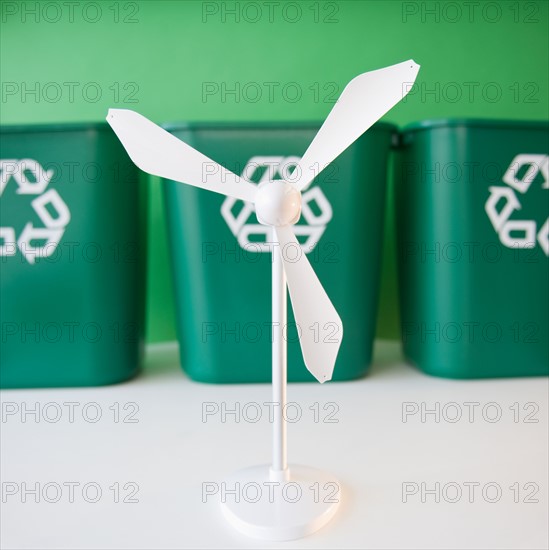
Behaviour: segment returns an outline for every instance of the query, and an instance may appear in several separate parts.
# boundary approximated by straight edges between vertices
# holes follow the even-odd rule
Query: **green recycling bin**
[[[130,378],[139,368],[143,349],[144,281],[144,187],[139,182],[138,172],[127,156],[118,139],[107,124],[66,125],[1,127],[0,194],[1,342],[0,381],[2,388],[69,386],[91,386],[113,383]]]
[[[395,200],[397,225],[400,308],[404,354],[410,362],[429,374],[453,378],[503,377],[549,374],[549,262],[549,221],[549,123],[543,122],[476,120],[442,120],[424,122],[410,126],[403,131],[398,159]]]
[[[259,224],[250,204],[172,181],[163,184],[171,251],[178,331],[182,366],[193,380],[214,383],[271,382],[271,259],[268,228]],[[301,220],[294,229],[309,259],[344,322],[344,336],[332,379],[347,380],[362,376],[367,372],[371,359],[378,297],[387,164],[395,127],[381,122],[371,129],[320,174],[303,194]],[[272,124],[178,124],[165,126],[173,134],[237,174],[243,174],[253,182],[287,178],[319,129],[319,124]],[[288,327],[284,327],[288,344],[288,377],[290,381],[309,381],[314,379],[304,366],[292,311],[289,307]]]

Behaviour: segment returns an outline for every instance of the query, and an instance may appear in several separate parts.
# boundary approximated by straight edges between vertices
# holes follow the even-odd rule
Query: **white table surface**
[[[457,381],[428,377],[402,362],[396,343],[378,343],[370,376],[351,383],[291,384],[288,399],[299,404],[303,418],[289,427],[289,461],[320,467],[337,475],[342,484],[342,503],[336,518],[322,530],[302,540],[283,543],[265,543],[241,536],[226,523],[214,498],[203,504],[203,482],[217,482],[241,467],[270,461],[270,426],[266,407],[261,420],[256,423],[213,415],[203,422],[203,406],[207,401],[214,406],[270,402],[270,385],[205,385],[192,382],[180,372],[175,344],[150,347],[146,372],[128,383],[98,388],[19,390],[2,390],[1,457],[2,493],[1,524],[1,548],[65,549],[290,548],[491,549],[548,548],[548,379],[540,378]],[[336,423],[316,422],[310,406],[319,402],[322,420],[324,403],[337,403]],[[402,418],[403,402],[411,409],[433,408],[438,401],[442,413],[439,423],[429,414],[423,422],[419,413]],[[435,489],[440,482],[440,503],[430,494],[412,494],[403,502],[403,483],[408,490]],[[115,484],[120,484],[119,501],[138,488],[134,503],[115,502]],[[451,403],[458,403],[465,417],[451,423],[457,410]],[[469,503],[469,483],[479,483]],[[38,421],[27,411],[38,404]],[[460,501],[451,502],[458,488],[463,491]],[[75,402],[72,423],[67,402]],[[95,499],[97,486],[103,493],[96,503],[86,501]],[[39,503],[28,489],[39,488]],[[96,423],[91,421],[98,410],[103,414]],[[77,482],[71,499],[69,483]],[[499,421],[489,422],[498,412],[502,411]],[[255,405],[247,405],[249,419]],[[466,414],[473,409],[472,422]]]

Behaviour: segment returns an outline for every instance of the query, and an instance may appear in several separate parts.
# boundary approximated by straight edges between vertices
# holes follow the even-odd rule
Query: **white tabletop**
[[[538,378],[459,381],[431,378],[404,364],[395,343],[378,343],[370,376],[348,383],[294,384],[289,387],[289,400],[298,404],[302,417],[289,427],[289,462],[316,466],[332,472],[342,482],[342,503],[336,518],[322,530],[302,540],[285,543],[262,543],[236,533],[225,521],[215,498],[203,499],[204,482],[218,482],[238,468],[269,462],[271,427],[264,402],[271,401],[269,385],[208,385],[191,382],[179,369],[175,344],[150,347],[144,374],[127,383],[99,388],[25,390],[2,390],[1,457],[2,492],[1,539],[2,549],[119,549],[238,548],[539,549],[548,547],[548,379]],[[234,409],[238,401],[241,410],[238,418],[228,413],[222,422],[221,408]],[[440,418],[427,412],[439,406]],[[251,422],[258,411],[263,414],[259,421]],[[203,419],[204,410],[213,412]]]

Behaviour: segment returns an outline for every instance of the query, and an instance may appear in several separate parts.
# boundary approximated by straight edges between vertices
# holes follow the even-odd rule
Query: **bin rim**
[[[323,121],[172,121],[158,124],[167,131],[205,129],[270,129],[319,129]],[[106,122],[72,122],[0,124],[0,133],[39,132],[61,132],[65,131],[112,130],[110,125]],[[398,126],[394,123],[383,121],[378,121],[370,129],[384,129],[398,132]]]
[[[539,120],[505,119],[461,118],[443,118],[439,119],[427,119],[411,123],[401,128],[401,133],[405,133],[444,127],[474,127],[497,128],[529,128],[544,129],[549,127],[549,121]]]
[[[170,132],[180,130],[224,129],[233,129],[237,130],[244,129],[319,129],[323,122],[311,120],[303,121],[270,121],[266,120],[264,121],[172,121],[161,124],[161,127]],[[383,121],[378,121],[369,129],[384,129],[394,131],[398,131],[398,126],[394,123]]]
[[[73,122],[61,123],[13,124],[0,125],[0,134],[7,133],[38,132],[88,131],[91,130],[112,130],[108,123],[106,122]]]

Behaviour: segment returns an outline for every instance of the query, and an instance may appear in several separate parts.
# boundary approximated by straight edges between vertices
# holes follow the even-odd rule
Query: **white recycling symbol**
[[[0,227],[0,256],[14,256],[19,249],[26,261],[34,265],[37,258],[52,256],[57,247],[71,218],[69,209],[57,191],[53,188],[47,189],[54,174],[54,170],[47,170],[37,161],[33,159],[5,159],[0,161],[0,198],[12,178],[17,185],[16,193],[20,195],[36,196],[30,202],[32,208],[42,222],[43,226],[35,227],[32,221],[27,222],[18,238],[14,227]],[[33,245],[33,241],[46,241],[40,246]],[[29,179],[29,173],[33,178]]]
[[[253,216],[254,208],[252,203],[244,202],[228,196],[221,206],[221,213],[231,231],[242,248],[257,252],[271,252],[272,248],[269,244],[271,239],[270,228],[257,222]],[[302,218],[307,223],[292,226],[297,237],[306,237],[305,241],[300,243],[306,253],[313,250],[323,234],[333,214],[332,207],[320,187],[315,186],[303,192],[302,199]],[[301,159],[296,156],[255,156],[250,158],[243,170],[241,175],[251,181],[257,180],[257,175],[261,174],[257,183],[279,179],[289,180],[292,171]]]
[[[522,208],[519,197],[527,193],[538,174],[543,177],[542,188],[549,189],[549,155],[533,154],[518,154],[513,160],[503,176],[503,182],[508,186],[493,186],[489,187],[490,194],[485,204],[485,210],[502,244],[510,248],[534,248],[537,242],[545,254],[549,256],[549,216],[538,230],[536,220],[520,219],[510,219],[512,214]],[[523,172],[520,177],[519,172]],[[517,192],[521,194],[517,196]]]

